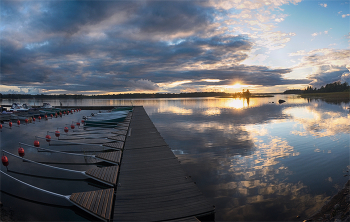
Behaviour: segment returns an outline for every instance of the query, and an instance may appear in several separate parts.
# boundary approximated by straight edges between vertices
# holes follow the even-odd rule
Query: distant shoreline
[[[192,93],[144,93],[122,94],[97,95],[68,95],[64,94],[52,95],[36,94],[38,95],[20,94],[0,94],[0,99],[14,99],[12,100],[21,99],[134,99],[155,98],[184,98],[205,97],[209,97],[232,98],[243,98],[250,97],[248,98],[265,97],[273,97],[273,94],[277,93],[253,93],[248,96],[240,92],[236,93],[214,92],[194,92]]]

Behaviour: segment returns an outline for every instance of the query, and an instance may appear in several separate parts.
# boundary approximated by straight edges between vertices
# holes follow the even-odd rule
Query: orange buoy
[[[17,120],[17,125],[20,125],[20,120]]]
[[[46,113],[44,117],[47,119],[47,116]]]
[[[36,120],[36,118],[34,116],[33,119],[34,123]]]
[[[51,119],[53,116],[53,114],[50,114]]]
[[[64,127],[64,132],[68,133],[67,132],[69,131],[68,127]]]
[[[19,146],[18,151],[19,156],[23,157],[25,154],[24,150],[21,146],[20,148]]]
[[[46,135],[46,137],[45,137],[47,142],[50,142],[51,140],[51,136],[50,135]]]
[[[41,120],[41,116],[38,117],[39,121]]]
[[[36,147],[40,147],[40,144],[38,140],[35,140],[34,143],[35,148]]]
[[[27,124],[28,123],[28,119],[25,119],[25,123]]]
[[[74,129],[75,127],[73,123],[71,126],[71,129]]]
[[[58,137],[60,136],[60,132],[58,131],[59,130],[55,131],[55,136]]]
[[[10,120],[9,125],[9,127],[12,127],[12,122]]]
[[[1,161],[2,159],[2,163],[4,166],[8,166],[9,164],[8,158],[6,156],[2,156]]]

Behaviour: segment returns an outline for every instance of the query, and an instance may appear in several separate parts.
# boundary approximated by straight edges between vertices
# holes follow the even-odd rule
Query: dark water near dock
[[[141,100],[77,100],[61,101],[63,105],[89,105],[94,106],[143,105],[158,130],[181,162],[184,168],[196,183],[205,196],[216,206],[216,221],[256,220],[263,221],[297,220],[297,215],[302,219],[318,210],[328,198],[336,193],[349,178],[344,176],[349,168],[349,140],[350,123],[349,104],[335,105],[316,100],[311,102],[292,95],[278,95],[271,98],[234,99],[226,98],[147,99]],[[14,210],[18,220],[55,221],[73,220],[78,221],[94,219],[60,199],[40,193],[1,176],[1,202]],[[45,168],[10,157],[9,174],[31,184],[57,193],[68,194],[100,189],[103,185],[74,174]],[[78,120],[84,115],[89,115],[92,111],[84,111],[76,114],[20,126],[10,130],[4,128],[1,133],[1,148],[17,154],[18,142],[32,144],[35,136],[45,136],[47,130],[52,131]],[[42,152],[38,153],[35,149],[25,148],[27,158],[44,162],[55,162],[57,166],[78,170],[85,170],[97,167],[94,159]],[[10,104],[14,102],[28,103],[32,105],[34,101],[9,101],[3,100],[1,104]],[[45,101],[58,106],[59,100]],[[278,99],[284,99],[287,103],[277,104]],[[69,148],[60,146],[55,148],[62,150]],[[37,106],[44,101],[35,101]],[[1,170],[6,171],[5,167],[1,165]],[[43,139],[42,146],[47,144]],[[81,150],[80,146],[73,149]],[[72,162],[77,164],[64,164]]]

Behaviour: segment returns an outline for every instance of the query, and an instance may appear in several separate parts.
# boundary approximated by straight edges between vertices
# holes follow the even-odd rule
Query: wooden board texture
[[[191,178],[187,176],[181,165],[148,116],[143,107],[135,107],[133,113],[129,127],[129,134],[124,134],[126,137],[119,172],[118,183],[112,218],[113,221],[160,221],[171,220],[186,221],[186,218],[192,221],[196,221],[195,216],[214,212],[214,208],[203,195]]]

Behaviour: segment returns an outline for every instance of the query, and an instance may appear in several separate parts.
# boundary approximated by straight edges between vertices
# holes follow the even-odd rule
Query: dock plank
[[[212,214],[216,211],[203,195],[193,181],[186,174],[181,165],[152,122],[143,107],[134,107],[132,118],[130,122],[129,129],[130,133],[125,135],[125,140],[119,172],[118,183],[115,199],[114,207],[111,209],[114,221],[152,221],[179,220],[183,218],[191,218],[192,222],[195,215]]]
[[[120,151],[114,151],[112,152],[106,152],[97,154],[96,157],[100,158],[100,159],[115,163],[118,163],[119,164],[121,160],[121,156],[122,152]]]
[[[111,216],[110,210],[107,210],[112,207],[113,202],[114,188],[110,188],[112,189],[109,189],[94,191],[85,192],[72,194],[70,198],[71,201],[75,204],[89,212],[98,216],[99,217],[109,220]],[[75,198],[77,196],[83,196],[79,200]]]
[[[85,173],[90,176],[106,182],[113,185],[116,185],[116,181],[119,169],[119,166],[109,166],[111,167],[106,167],[95,169],[87,170]]]
[[[103,143],[103,146],[108,147],[114,148],[117,149],[123,149],[124,144],[125,143],[121,141],[117,141],[115,142]]]

